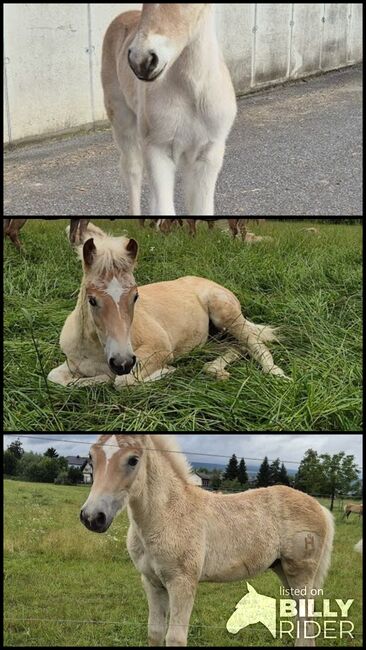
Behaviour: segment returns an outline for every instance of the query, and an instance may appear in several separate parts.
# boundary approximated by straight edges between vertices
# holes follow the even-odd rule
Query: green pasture
[[[219,382],[203,373],[204,364],[218,355],[218,342],[211,342],[176,362],[177,371],[160,382],[134,387],[117,394],[112,386],[65,389],[46,383],[48,371],[65,361],[58,343],[63,323],[76,304],[82,266],[70,248],[64,232],[67,219],[50,223],[31,219],[21,232],[23,248],[20,254],[7,240],[4,253],[4,431],[159,431],[361,431],[362,249],[362,230],[360,226],[320,225],[321,237],[300,231],[305,223],[268,222],[260,231],[275,239],[250,246],[235,242],[218,228],[208,234],[206,224],[201,224],[195,241],[179,229],[167,238],[149,228],[141,231],[136,220],[95,220],[111,232],[121,234],[126,231],[139,240],[140,254],[136,277],[139,285],[189,275],[203,276],[223,284],[237,294],[248,318],[258,323],[268,323],[281,328],[282,341],[273,347],[274,359],[294,381],[288,382],[263,375],[257,363],[244,359],[231,366],[231,381]]]
[[[5,533],[4,537],[5,571],[4,637],[5,646],[82,647],[99,646],[134,647],[147,645],[147,604],[138,573],[133,566],[126,549],[126,537],[128,522],[126,513],[119,517],[106,535],[96,535],[87,531],[79,522],[79,510],[87,497],[88,489],[83,487],[68,487],[5,481]],[[189,646],[206,647],[232,646],[241,647],[271,647],[279,644],[262,625],[253,626],[232,637],[226,630],[226,622],[233,612],[237,603],[246,593],[245,581],[231,584],[200,584],[192,619],[189,640]],[[357,516],[353,516],[347,521],[341,521],[341,511],[337,506],[335,512],[337,528],[332,565],[324,590],[324,598],[349,600],[354,599],[350,617],[355,626],[355,639],[318,640],[318,646],[362,647],[362,559],[352,548],[361,537],[362,526]],[[272,597],[279,596],[280,581],[271,571],[249,582],[262,594]],[[291,642],[286,640],[279,645],[292,646]]]

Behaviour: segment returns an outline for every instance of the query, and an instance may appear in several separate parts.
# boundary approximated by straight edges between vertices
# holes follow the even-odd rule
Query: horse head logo
[[[251,625],[261,623],[268,629],[274,638],[276,638],[276,599],[261,595],[247,582],[248,594],[242,598],[236,606],[236,610],[227,623],[227,629],[229,633],[236,634],[241,630]]]

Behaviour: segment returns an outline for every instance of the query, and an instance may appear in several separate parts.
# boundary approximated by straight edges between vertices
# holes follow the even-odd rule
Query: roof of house
[[[73,465],[78,466],[81,468],[88,462],[88,458],[86,458],[78,456],[67,456],[66,459],[69,465]]]
[[[203,480],[211,480],[211,477],[207,474],[205,474],[201,472],[195,472],[197,475],[198,476]]]

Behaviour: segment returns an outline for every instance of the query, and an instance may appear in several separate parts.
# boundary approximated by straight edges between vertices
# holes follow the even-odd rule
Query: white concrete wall
[[[5,4],[4,85],[4,141],[10,142],[57,133],[92,124],[106,118],[104,109],[100,79],[101,49],[103,35],[110,21],[123,10],[139,8],[140,4],[36,3]],[[336,3],[257,3],[217,4],[218,32],[238,95],[275,83],[353,64],[362,60],[362,4]]]

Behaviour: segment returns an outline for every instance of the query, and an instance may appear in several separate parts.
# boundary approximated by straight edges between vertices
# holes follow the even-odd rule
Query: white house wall
[[[64,3],[5,3],[4,80],[4,142],[38,137],[84,127],[106,119],[100,82],[101,50],[103,36],[108,25],[121,10],[138,9],[140,4]],[[217,5],[218,32],[237,92],[242,94],[292,78],[296,78],[353,64],[362,61],[362,4],[336,3],[231,3]]]

